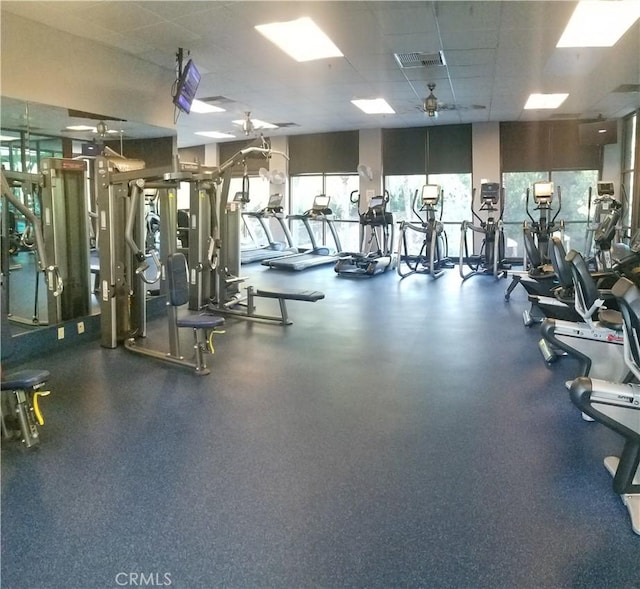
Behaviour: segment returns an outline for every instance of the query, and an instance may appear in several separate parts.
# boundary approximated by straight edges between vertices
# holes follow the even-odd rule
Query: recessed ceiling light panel
[[[202,101],[197,99],[194,99],[191,106],[191,112],[194,113],[203,114],[217,112],[225,112],[225,109]]]
[[[394,109],[382,98],[378,98],[374,99],[360,99],[351,101],[353,104],[367,114],[395,114]]]
[[[73,131],[90,131],[95,133],[97,131],[96,127],[94,127],[86,125],[71,125],[73,126],[69,126],[65,127],[65,129]]]
[[[640,16],[640,2],[636,0],[583,0],[577,5],[569,22],[556,46],[560,48],[567,47],[612,47],[636,21]]]
[[[278,128],[277,125],[257,119],[251,118],[251,122],[254,129],[274,129]],[[246,118],[241,120],[237,120],[231,121],[235,124],[242,126],[246,123]]]
[[[210,138],[220,139],[231,138],[235,138],[235,135],[230,134],[221,132],[213,131],[203,131],[201,132],[195,132],[194,134]]]
[[[255,26],[259,32],[298,62],[303,62],[334,57],[343,57],[342,52],[324,32],[308,17],[303,17],[292,21],[278,22]]]
[[[534,93],[530,95],[523,109],[554,109],[559,107],[566,99],[570,95],[567,93],[545,94]]]

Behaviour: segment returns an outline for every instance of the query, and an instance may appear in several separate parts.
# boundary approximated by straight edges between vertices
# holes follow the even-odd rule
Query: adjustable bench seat
[[[205,314],[201,314],[197,315],[190,315],[177,319],[177,327],[186,327],[196,329],[214,329],[221,326],[225,323],[225,319],[223,317]]]
[[[255,296],[278,299],[303,301],[310,302],[315,302],[324,298],[325,294],[319,291],[303,290],[288,290],[274,291],[262,289],[257,289],[254,293]]]
[[[7,390],[10,391],[20,389],[30,389],[47,381],[51,375],[47,370],[31,369],[25,369],[4,375],[3,375],[1,383],[1,390],[3,391]]]

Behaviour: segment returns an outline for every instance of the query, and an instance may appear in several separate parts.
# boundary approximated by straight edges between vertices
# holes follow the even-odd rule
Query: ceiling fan
[[[259,135],[264,130],[277,129],[279,126],[257,119],[253,119],[251,116],[251,111],[244,111],[244,119],[233,121],[234,124],[240,126],[245,136]]]
[[[429,95],[424,100],[422,105],[417,108],[425,113],[430,117],[437,117],[439,111],[466,110],[483,110],[487,108],[483,105],[476,105],[476,104],[465,106],[456,104],[440,103],[434,93],[436,85],[435,83],[429,83],[427,86],[429,90]]]

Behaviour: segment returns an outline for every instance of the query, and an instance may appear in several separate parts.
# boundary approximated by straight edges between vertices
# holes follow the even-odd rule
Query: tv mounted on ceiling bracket
[[[194,99],[200,82],[201,76],[193,60],[190,58],[185,67],[181,70],[177,84],[176,91],[173,100],[174,104],[179,110],[189,115],[192,103]],[[178,53],[178,64],[180,69],[182,62],[182,49]]]

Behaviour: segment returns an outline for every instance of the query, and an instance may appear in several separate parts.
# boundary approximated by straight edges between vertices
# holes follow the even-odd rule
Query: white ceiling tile
[[[549,113],[521,111],[530,91],[565,86],[571,95],[565,107],[610,116],[638,108],[638,95],[611,96],[614,88],[623,83],[639,83],[640,23],[631,29],[615,47],[601,51],[571,50],[561,53],[554,46],[576,3],[548,1],[463,1],[430,2],[396,1],[267,2],[251,1],[82,1],[17,2],[2,0],[0,10],[107,45],[174,72],[177,47],[188,49],[203,75],[198,96],[223,95],[233,100],[232,111],[212,120],[224,131],[245,110],[283,121],[293,119],[300,124],[295,133],[345,128],[378,126],[429,125],[460,121],[546,119]],[[331,36],[345,54],[344,59],[297,64],[254,30],[255,23],[290,19],[309,14]],[[441,101],[463,105],[482,104],[488,107],[485,111],[461,110],[445,114],[436,121],[428,119],[416,109],[428,93],[427,83],[437,83],[435,93]],[[434,52],[443,48],[448,66],[400,70],[393,56],[394,52]],[[349,102],[352,97],[385,97],[399,114],[383,118],[362,116]],[[117,78],[108,81],[111,91],[121,92],[123,101],[136,99],[136,88],[119,88]],[[177,129],[199,123],[197,117],[180,117]]]

